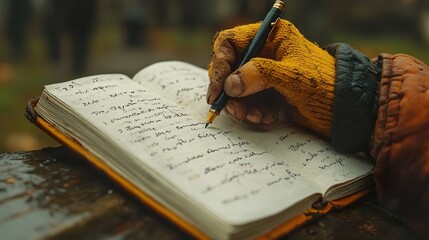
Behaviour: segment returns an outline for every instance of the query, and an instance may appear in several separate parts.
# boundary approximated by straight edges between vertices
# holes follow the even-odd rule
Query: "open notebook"
[[[80,153],[144,202],[181,227],[198,238],[231,239],[253,238],[258,236],[273,237],[286,233],[312,218],[312,213],[323,213],[329,211],[336,203],[340,205],[347,204],[359,197],[372,183],[371,175],[373,163],[363,155],[343,155],[334,151],[329,143],[303,130],[286,123],[270,131],[255,131],[235,122],[222,113],[206,130],[205,119],[209,107],[204,100],[208,82],[207,71],[184,62],[171,61],[157,63],[143,69],[132,78],[119,74],[96,75],[46,86],[30,118],[40,127],[62,142]]]

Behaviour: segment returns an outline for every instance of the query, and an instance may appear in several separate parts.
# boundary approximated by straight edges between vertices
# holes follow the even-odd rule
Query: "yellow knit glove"
[[[224,110],[238,120],[264,127],[271,126],[278,122],[280,112],[286,112],[287,116],[300,124],[325,136],[329,136],[331,131],[332,113],[332,107],[334,96],[335,66],[335,59],[324,50],[307,40],[292,23],[285,20],[279,20],[261,52],[258,57],[254,58],[236,71],[232,72],[252,39],[258,30],[260,23],[241,26],[219,32],[215,38],[214,45],[214,50],[209,68],[210,83],[207,94],[207,103],[212,104],[223,89],[230,98]]]

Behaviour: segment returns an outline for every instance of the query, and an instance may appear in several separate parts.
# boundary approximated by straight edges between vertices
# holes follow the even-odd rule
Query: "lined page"
[[[311,180],[320,185],[323,192],[333,185],[337,184],[370,174],[374,163],[366,157],[359,155],[346,155],[337,153],[327,141],[319,138],[307,131],[285,123],[272,130],[263,132],[245,128],[227,117],[225,113],[221,113],[219,117],[210,125],[209,129],[233,131],[235,135],[240,136],[253,143],[280,159]],[[206,70],[187,63],[175,61],[157,63],[144,69],[135,75],[133,79],[142,85],[147,86],[167,98],[192,110],[191,114],[199,121],[205,121],[210,106],[206,104],[206,90],[209,82]],[[283,182],[279,176],[278,183]]]
[[[140,180],[151,187],[150,191],[160,196],[164,194],[166,199],[174,199],[188,206],[195,204],[209,209],[208,213],[233,225],[244,224],[279,212],[316,193],[320,190],[305,179],[299,171],[290,162],[277,158],[264,149],[227,128],[204,128],[205,123],[188,111],[192,102],[201,102],[202,95],[196,95],[194,90],[200,94],[202,90],[198,88],[184,87],[176,91],[177,96],[187,96],[182,94],[192,94],[194,101],[177,103],[166,99],[123,75],[99,75],[75,80],[68,82],[46,86],[46,95],[35,109],[42,115],[50,115],[42,110],[46,102],[58,101],[58,106],[64,106],[57,111],[71,111],[81,119],[78,126],[72,118],[66,117],[61,120],[55,120],[60,129],[73,129],[67,133],[72,136],[100,156],[132,156],[128,158],[120,157],[108,159],[113,167],[120,170],[127,179],[134,181]],[[106,138],[94,137],[93,141],[87,139],[94,135]],[[179,83],[183,83],[181,79],[171,78]],[[169,192],[180,192],[177,197]]]

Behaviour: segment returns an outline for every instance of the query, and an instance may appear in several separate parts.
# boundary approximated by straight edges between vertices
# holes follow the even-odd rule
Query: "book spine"
[[[24,114],[27,119],[32,123],[36,123],[37,118],[37,114],[34,109],[37,104],[38,100],[39,102],[39,97],[35,98],[34,98],[28,101],[25,112]]]

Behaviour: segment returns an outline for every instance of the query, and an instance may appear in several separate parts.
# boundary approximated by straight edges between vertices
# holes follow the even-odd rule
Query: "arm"
[[[391,55],[383,54],[373,61],[380,66],[381,74],[379,89],[377,117],[373,135],[371,154],[376,160],[374,175],[376,183],[378,199],[383,206],[404,216],[407,220],[410,226],[425,238],[429,238],[429,147],[428,143],[429,137],[429,91],[429,67],[413,57],[402,54]]]

